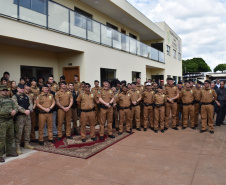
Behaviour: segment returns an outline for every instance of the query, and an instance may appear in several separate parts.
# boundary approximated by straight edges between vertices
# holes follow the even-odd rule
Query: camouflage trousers
[[[25,142],[29,142],[30,141],[31,125],[31,120],[30,116],[22,115],[20,115],[16,117],[15,126],[15,140],[16,144],[20,144],[21,142],[23,132],[24,130],[24,140]]]
[[[9,119],[0,119],[0,157],[3,156],[5,147],[6,147],[6,154],[10,155],[14,150],[15,152],[15,148],[13,148],[14,138],[14,125],[13,118]]]

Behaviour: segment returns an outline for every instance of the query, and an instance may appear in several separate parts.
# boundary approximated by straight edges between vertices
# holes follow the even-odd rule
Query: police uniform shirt
[[[55,102],[54,97],[52,94],[48,93],[46,94],[42,92],[40,95],[38,95],[36,102],[36,103],[41,105],[42,107],[46,108],[50,108],[53,103]]]
[[[143,98],[144,103],[148,104],[152,104],[153,102],[153,97],[155,93],[153,92],[155,91],[149,90],[145,90],[142,95],[142,100]]]
[[[118,95],[116,99],[117,104],[118,103],[120,107],[130,107],[131,103],[131,95],[128,91],[125,95],[123,92],[119,94]]]
[[[94,105],[95,101],[95,97],[96,98],[94,93],[91,92],[87,93],[88,92],[80,94],[79,95],[77,98],[77,102],[80,102],[81,106],[81,109],[84,110],[89,110],[93,109],[95,104]]]
[[[56,101],[60,101],[59,102],[62,106],[67,107],[69,106],[70,102],[73,98],[71,93],[72,92],[68,91],[59,90],[55,95],[55,97]]]

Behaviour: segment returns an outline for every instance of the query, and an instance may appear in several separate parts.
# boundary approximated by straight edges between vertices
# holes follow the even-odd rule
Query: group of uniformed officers
[[[42,77],[37,79],[26,76],[20,79],[18,86],[15,81],[9,81],[10,74],[6,71],[1,79],[0,92],[0,162],[4,162],[3,154],[5,150],[6,155],[15,157],[22,153],[20,148],[23,141],[24,143],[24,148],[33,149],[29,142],[39,142],[40,145],[44,145],[44,132],[48,132],[48,142],[55,143],[62,140],[63,135],[62,128],[65,124],[65,135],[67,139],[73,139],[71,133],[78,135],[78,128],[80,127],[81,138],[82,142],[86,142],[86,126],[90,126],[90,138],[94,141],[98,140],[95,131],[95,125],[99,123],[99,140],[105,140],[105,126],[107,129],[107,136],[110,138],[115,138],[112,129],[114,127],[120,136],[123,132],[125,123],[127,133],[132,133],[133,128],[140,131],[143,126],[143,131],[147,131],[148,127],[156,133],[160,130],[163,134],[169,127],[170,120],[172,117],[172,129],[178,130],[179,123],[179,119],[182,118],[182,129],[186,129],[190,123],[190,127],[195,130],[198,125],[198,116],[201,111],[201,133],[207,131],[207,124],[210,133],[214,133],[213,124],[214,126],[214,102],[220,108],[222,113],[220,118],[217,118],[217,125],[222,124],[225,116],[226,94],[224,86],[224,82],[222,82],[223,91],[220,91],[222,99],[218,102],[217,95],[214,89],[210,86],[211,82],[207,80],[203,84],[199,81],[195,87],[193,81],[184,81],[184,86],[181,81],[175,86],[173,78],[168,78],[165,85],[162,79],[159,85],[157,82],[146,81],[144,87],[141,83],[139,76],[134,83],[128,84],[124,81],[113,80],[111,83],[107,80],[103,80],[103,87],[100,87],[99,81],[95,80],[92,90],[90,83],[78,82],[78,76],[74,74],[74,82],[66,83],[63,75],[58,84],[54,81],[53,75],[49,75],[46,83]],[[35,136],[35,129],[38,125],[38,141]],[[15,141],[16,150],[12,147]],[[77,125],[78,117],[80,126]],[[73,121],[73,126],[70,125]],[[58,138],[55,141],[54,137]]]

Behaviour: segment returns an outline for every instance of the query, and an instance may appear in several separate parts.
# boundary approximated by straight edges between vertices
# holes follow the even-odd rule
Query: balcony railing
[[[49,0],[8,0],[0,0],[0,15],[5,16],[35,25],[41,27],[66,34],[72,36],[76,37],[120,50],[133,54],[154,60],[159,62],[164,63],[164,53],[153,48],[128,36],[106,26],[96,21],[86,17],[68,8],[53,1]]]

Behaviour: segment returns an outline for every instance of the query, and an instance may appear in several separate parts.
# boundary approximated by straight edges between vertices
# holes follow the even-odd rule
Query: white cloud
[[[226,0],[159,0],[126,0],[132,4],[151,20],[155,22],[165,21],[182,39],[183,46],[182,51],[183,59],[187,59],[195,57],[202,57],[208,64],[212,69],[218,64],[222,63],[226,63],[226,33],[225,35],[226,27]]]

